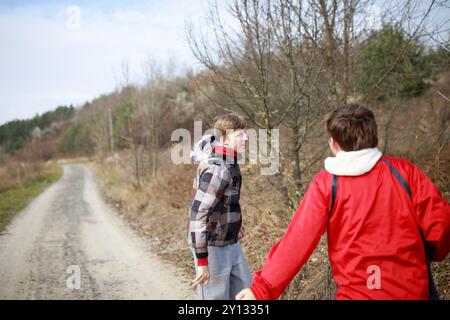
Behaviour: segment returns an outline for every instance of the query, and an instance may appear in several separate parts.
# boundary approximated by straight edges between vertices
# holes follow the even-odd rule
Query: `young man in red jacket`
[[[365,106],[354,104],[338,107],[327,116],[326,121],[330,147],[335,156],[325,159],[325,168],[315,176],[284,235],[272,248],[262,269],[255,273],[251,287],[243,290],[237,295],[236,299],[277,299],[283,292],[313,252],[324,232],[328,233],[328,250],[334,279],[338,287],[335,299],[428,299],[437,298],[437,293],[432,280],[429,261],[440,261],[445,259],[450,249],[450,207],[438,189],[419,168],[407,160],[385,156],[378,150],[377,126],[373,113]]]

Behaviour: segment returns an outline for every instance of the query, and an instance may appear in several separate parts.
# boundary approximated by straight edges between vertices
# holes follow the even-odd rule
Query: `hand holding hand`
[[[237,299],[235,300],[256,300],[256,298],[253,293],[249,288],[245,289],[244,289],[237,294],[235,298]]]

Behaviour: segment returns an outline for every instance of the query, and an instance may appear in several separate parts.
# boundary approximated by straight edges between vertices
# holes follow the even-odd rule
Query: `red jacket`
[[[450,249],[450,207],[437,188],[424,173],[413,164],[406,160],[383,156],[370,171],[358,176],[339,176],[337,180],[337,190],[333,208],[330,213],[333,175],[325,170],[320,171],[314,178],[284,235],[272,248],[262,269],[255,273],[251,289],[257,299],[277,299],[283,292],[313,252],[324,232],[328,231],[328,247],[333,277],[338,287],[335,299],[429,299],[429,284],[426,260],[426,252],[432,261],[444,260]],[[395,175],[396,170],[409,186],[411,196]],[[388,160],[394,169],[390,169],[389,164],[384,161]]]

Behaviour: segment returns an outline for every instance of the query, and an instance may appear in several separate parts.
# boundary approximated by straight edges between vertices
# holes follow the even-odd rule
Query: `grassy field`
[[[2,232],[12,219],[14,215],[24,208],[31,200],[60,178],[63,172],[61,167],[57,165],[50,165],[43,170],[41,175],[33,179],[26,181],[19,185],[0,192],[0,232]]]

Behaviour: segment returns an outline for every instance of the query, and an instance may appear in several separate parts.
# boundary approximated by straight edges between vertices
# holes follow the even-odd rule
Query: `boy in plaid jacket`
[[[199,163],[196,176],[193,185],[193,198],[190,209],[188,239],[193,251],[196,270],[196,277],[192,282],[193,287],[197,286],[200,299],[219,300],[225,300],[234,299],[237,293],[251,284],[251,276],[246,259],[240,246],[239,240],[246,234],[242,224],[242,214],[239,201],[242,178],[237,160],[240,152],[245,151],[246,142],[248,138],[246,131],[246,123],[241,117],[235,114],[227,114],[216,118],[214,128],[219,135],[205,135],[194,147],[192,158]]]

